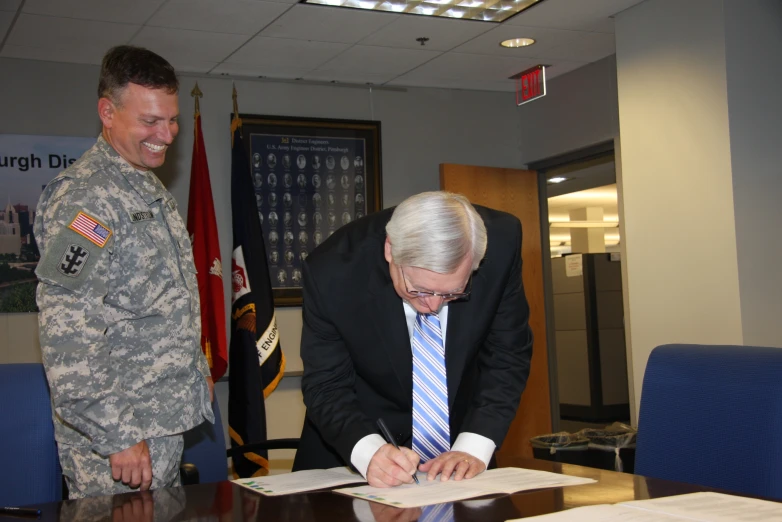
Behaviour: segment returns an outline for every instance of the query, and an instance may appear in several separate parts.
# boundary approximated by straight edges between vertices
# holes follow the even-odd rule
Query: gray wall
[[[547,85],[547,95],[541,99],[521,106],[518,111],[519,131],[521,135],[521,159],[525,164],[602,142],[611,141],[619,134],[615,55],[610,56],[554,79]]]
[[[782,3],[777,0],[725,1],[728,110],[731,141],[731,159],[740,293],[744,340],[747,345],[782,346],[782,330],[778,326],[782,311],[782,278],[779,274],[778,261],[782,256],[778,230],[782,220],[782,114],[782,101],[779,90],[782,80]]]

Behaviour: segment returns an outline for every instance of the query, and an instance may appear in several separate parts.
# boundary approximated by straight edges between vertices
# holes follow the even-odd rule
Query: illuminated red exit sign
[[[546,94],[545,65],[537,65],[518,74],[510,77],[516,80],[516,104],[519,106],[542,97]]]

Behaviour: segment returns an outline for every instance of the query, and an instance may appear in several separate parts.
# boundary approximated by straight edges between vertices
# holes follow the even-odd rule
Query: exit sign
[[[542,97],[546,95],[545,69],[546,65],[537,65],[518,74],[511,77],[516,79],[516,104],[519,106]]]

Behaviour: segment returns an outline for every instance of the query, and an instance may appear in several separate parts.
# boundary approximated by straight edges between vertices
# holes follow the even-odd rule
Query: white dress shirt
[[[467,432],[461,432],[457,437],[451,449],[453,451],[459,451],[467,453],[481,460],[487,468],[496,446],[492,440],[478,434]],[[358,441],[351,452],[351,463],[365,478],[370,461],[379,448],[387,442],[378,434],[370,434]],[[403,301],[405,315],[411,346],[415,323],[418,312],[407,302]],[[439,312],[439,317],[443,334],[443,341],[445,347],[448,315],[448,306],[446,302]]]

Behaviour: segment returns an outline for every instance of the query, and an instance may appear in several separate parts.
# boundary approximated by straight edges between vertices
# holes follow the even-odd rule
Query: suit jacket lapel
[[[400,393],[412,407],[412,353],[403,306],[400,298],[394,288],[388,272],[388,265],[383,258],[384,266],[380,266],[373,273],[370,279],[368,291],[371,296],[370,313],[375,331],[375,337],[380,345],[397,377]]]
[[[463,301],[454,301],[448,305],[448,316],[446,336],[446,366],[448,390],[449,407],[453,405],[464,372],[470,340],[470,326],[475,324],[474,320],[479,311],[478,301],[475,297],[476,287],[479,292],[483,281],[479,270],[473,274],[472,294],[470,299]]]

